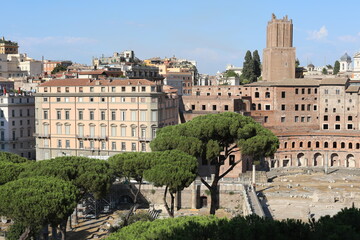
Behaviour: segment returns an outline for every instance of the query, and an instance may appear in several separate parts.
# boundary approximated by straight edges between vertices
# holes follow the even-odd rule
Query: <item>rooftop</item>
[[[60,86],[58,87],[65,86],[94,86],[98,85],[105,86],[119,86],[134,85],[138,85],[155,86],[156,84],[157,83],[144,79],[112,79],[114,80],[108,79],[99,80],[85,79],[55,79],[50,81],[49,81],[39,85],[41,87],[45,87],[49,86],[50,87],[54,86],[55,87]]]

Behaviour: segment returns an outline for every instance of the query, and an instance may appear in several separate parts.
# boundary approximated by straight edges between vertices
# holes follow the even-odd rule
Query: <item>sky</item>
[[[142,0],[129,1],[119,0],[96,1],[90,0],[64,0],[60,1],[42,0],[14,0],[10,1],[0,0],[2,10],[1,14],[0,35],[19,43],[21,53],[26,53],[31,57],[39,60],[43,57],[52,60],[70,60],[77,63],[90,64],[93,57],[110,56],[115,52],[121,52],[125,50],[134,50],[137,57],[143,59],[154,57],[169,57],[174,56],[196,61],[200,73],[214,74],[218,71],[224,71],[227,64],[242,66],[246,51],[258,50],[261,57],[266,44],[266,26],[273,12],[279,19],[286,15],[294,22],[294,47],[296,47],[296,55],[303,67],[311,63],[316,66],[333,65],[346,51],[351,57],[360,50],[360,28],[358,13],[360,1],[356,0],[341,1],[305,0],[300,1],[266,0],[254,0],[250,1],[238,0],[184,0],[180,1]]]

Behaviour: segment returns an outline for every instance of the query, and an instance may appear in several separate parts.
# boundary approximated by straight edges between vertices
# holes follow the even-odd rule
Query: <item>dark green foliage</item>
[[[60,64],[56,64],[58,65],[52,70],[51,74],[55,74],[59,72],[62,72],[67,70],[67,67]]]
[[[225,78],[234,77],[239,78],[239,75],[232,70],[227,70],[224,75]]]
[[[329,74],[328,73],[327,69],[325,68],[322,69],[322,74],[325,75]]]
[[[70,183],[57,178],[47,177],[33,177],[12,181],[0,186],[0,214],[8,217],[12,219],[16,222],[25,226],[31,230],[38,230],[46,224],[53,223],[60,223],[65,217],[70,215],[76,205],[77,195],[77,190],[75,186]]]
[[[257,50],[256,49],[253,53],[254,70],[254,73],[257,79],[258,78],[261,76],[261,62],[260,57]]]
[[[137,222],[121,229],[117,232],[110,235],[107,240],[116,240],[120,239],[125,240],[159,239],[166,240],[170,239],[205,240],[231,240],[235,239],[258,240],[317,240],[321,239],[332,240],[351,240],[360,239],[360,213],[359,209],[352,208],[350,209],[344,209],[333,217],[326,216],[319,219],[319,221],[312,223],[305,223],[299,220],[293,220],[289,219],[281,221],[262,218],[255,215],[244,217],[237,217],[230,219],[222,219],[212,216],[181,217],[173,219],[158,220],[151,222]]]
[[[340,70],[340,65],[339,61],[335,61],[333,72],[334,75],[338,74]]]
[[[25,231],[26,227],[26,226],[20,223],[16,222],[15,223],[11,225],[9,229],[6,233],[6,240],[19,240],[20,237],[23,232]],[[31,239],[31,237],[35,238],[36,237],[34,232],[30,232],[30,233],[27,239]]]
[[[297,69],[300,65],[300,62],[298,58],[296,58],[295,62],[295,66]]]
[[[19,163],[30,162],[34,162],[32,161],[31,161],[26,158],[19,156],[19,155],[7,152],[0,152],[0,162],[6,162]]]
[[[250,240],[255,239],[274,240],[281,239],[279,240],[291,239],[297,240],[306,239],[309,235],[309,226],[303,222],[290,220],[284,221],[276,221],[260,218],[256,216],[242,217],[237,217],[230,220],[226,219],[222,219],[212,216],[197,216],[195,217],[182,217],[171,219],[158,220],[151,222],[138,222],[126,227],[111,235],[106,239],[111,240],[125,239],[123,240],[148,239],[160,239],[164,240],[171,239],[180,240],[184,239],[191,240],[221,240],[244,239]]]
[[[179,125],[165,127],[159,130],[156,138],[151,142],[150,146],[153,151],[162,151],[176,149],[187,153],[198,158],[204,162],[212,163],[215,170],[214,178],[211,186],[202,180],[205,185],[211,192],[211,207],[210,212],[214,214],[217,200],[212,199],[216,196],[218,181],[229,173],[239,161],[234,162],[229,169],[220,175],[219,169],[222,163],[219,158],[220,154],[224,155],[225,159],[237,151],[236,147],[240,148],[243,154],[252,156],[256,159],[265,156],[271,156],[278,148],[279,142],[276,136],[270,131],[264,128],[259,124],[255,122],[252,118],[244,116],[240,114],[229,112],[218,114],[211,114],[197,117],[190,121]]]
[[[4,184],[11,181],[16,180],[21,172],[24,171],[25,164],[17,164],[10,162],[1,162],[0,160],[0,185]]]
[[[174,215],[174,194],[179,191],[181,191],[185,188],[189,186],[195,179],[197,175],[197,167],[198,163],[196,158],[188,154],[178,150],[167,150],[169,151],[157,152],[157,158],[153,161],[150,168],[144,172],[144,178],[151,182],[156,186],[160,187],[165,186],[165,190],[163,199],[167,210],[170,216],[173,217]],[[169,192],[171,199],[170,208],[166,200],[167,191]]]
[[[244,59],[245,59],[244,63],[243,64],[243,68],[241,78],[243,84],[246,83],[251,83],[256,81],[257,80],[256,69],[256,65],[254,61],[250,51],[247,51]]]
[[[20,177],[43,176],[56,177],[71,182],[81,191],[81,195],[87,193],[92,193],[98,199],[105,195],[110,188],[113,181],[113,174],[107,162],[102,160],[95,159],[91,159],[84,157],[58,157],[53,159],[40,161],[33,164],[26,168],[25,171],[20,174]]]

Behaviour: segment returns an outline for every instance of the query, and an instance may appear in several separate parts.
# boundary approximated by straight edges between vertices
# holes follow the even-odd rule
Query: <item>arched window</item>
[[[261,104],[258,104],[258,110],[261,110]]]
[[[324,142],[324,148],[328,148],[328,142]]]
[[[303,146],[303,142],[300,142],[299,145],[300,148],[304,147]]]
[[[284,142],[284,149],[288,148],[287,147],[287,142]]]
[[[360,144],[358,143],[356,143],[356,149],[360,149]]]
[[[311,148],[311,141],[309,141],[308,144],[308,148]]]
[[[333,148],[337,148],[337,142],[333,142]]]
[[[352,143],[349,143],[348,146],[349,149],[352,149],[353,147]]]
[[[295,148],[295,142],[292,142],[292,148]]]
[[[343,141],[341,144],[341,148],[345,148],[345,143]]]
[[[317,140],[316,144],[316,148],[319,148],[320,146],[320,144]]]
[[[340,121],[340,116],[336,116],[336,121]]]

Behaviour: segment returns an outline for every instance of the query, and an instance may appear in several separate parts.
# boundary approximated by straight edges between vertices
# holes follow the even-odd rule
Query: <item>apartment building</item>
[[[128,151],[150,151],[149,143],[156,135],[156,129],[178,123],[178,98],[176,89],[144,79],[104,79],[100,80],[84,79],[57,79],[39,85],[35,97],[36,121],[36,128],[37,160],[47,159],[59,156],[93,156],[105,158],[112,155]]]
[[[14,153],[29,159],[35,159],[35,148],[34,127],[35,116],[34,97],[30,94],[20,94],[8,93],[0,96],[0,150],[2,151]]]

